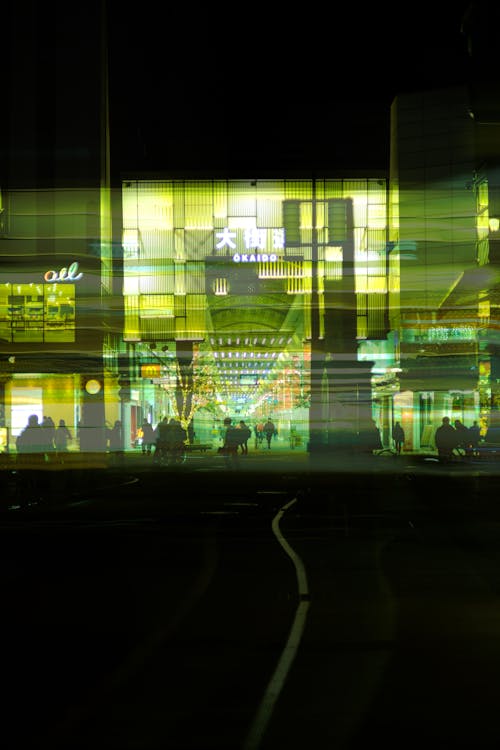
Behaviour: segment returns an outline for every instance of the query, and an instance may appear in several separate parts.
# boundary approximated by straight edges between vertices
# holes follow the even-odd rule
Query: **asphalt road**
[[[457,748],[488,748],[500,745],[497,678],[500,665],[500,531],[496,475],[451,472],[346,473],[215,473],[208,471],[132,471],[128,470],[59,477],[57,498],[0,514],[3,660],[3,746],[9,749],[50,747],[79,749],[270,750],[279,747],[360,750],[375,743],[397,749],[436,745]]]

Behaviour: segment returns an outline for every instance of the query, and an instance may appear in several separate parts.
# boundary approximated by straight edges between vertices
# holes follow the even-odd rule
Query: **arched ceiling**
[[[207,343],[212,352],[220,378],[221,390],[225,392],[228,402],[246,393],[252,393],[254,397],[265,388],[270,379],[276,376],[276,370],[285,365],[290,359],[303,351],[304,327],[304,299],[301,295],[271,294],[233,297],[229,295],[209,298]]]

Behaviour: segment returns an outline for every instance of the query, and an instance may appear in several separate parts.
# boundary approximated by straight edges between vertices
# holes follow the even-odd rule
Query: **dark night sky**
[[[271,3],[240,6],[233,12],[223,6],[190,6],[185,10],[158,12],[161,6],[146,0],[134,7],[134,15],[124,15],[123,5],[109,0],[109,19],[113,155],[122,170],[166,171],[187,169],[255,176],[292,170],[311,170],[386,169],[388,165],[390,104],[397,93],[433,88],[463,82],[466,76],[466,41],[460,30],[463,10],[469,5],[468,0],[424,0],[411,6],[403,2],[392,11],[358,4],[315,6],[314,16],[283,6],[275,9]]]

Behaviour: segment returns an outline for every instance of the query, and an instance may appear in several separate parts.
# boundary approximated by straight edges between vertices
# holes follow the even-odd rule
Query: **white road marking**
[[[305,569],[301,559],[290,546],[282,535],[278,524],[285,512],[297,501],[293,499],[280,510],[273,520],[272,529],[278,541],[289,556],[295,566],[298,586],[299,602],[289,636],[275,670],[266,690],[243,746],[243,750],[258,750],[260,744],[270,720],[277,700],[282,690],[299,646],[305,626],[307,613],[310,605],[308,584]]]

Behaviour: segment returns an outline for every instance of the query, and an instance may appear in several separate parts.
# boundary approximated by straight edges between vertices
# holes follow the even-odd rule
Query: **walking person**
[[[254,429],[255,435],[255,449],[259,448],[262,444],[264,439],[264,422],[260,422],[255,425]]]
[[[457,446],[457,437],[455,428],[451,425],[449,417],[446,416],[442,418],[442,424],[436,429],[435,436],[435,443],[440,461],[447,464],[451,460],[454,448]]]
[[[478,455],[479,451],[480,436],[480,427],[475,419],[472,424],[469,428],[469,439],[471,447],[472,455]]]
[[[232,424],[232,418],[226,417],[223,424],[225,429],[223,446],[222,447],[222,452],[224,456],[226,467],[230,469],[237,469],[239,466],[238,447],[241,439],[240,434],[240,430]]]
[[[155,431],[156,433],[156,441],[154,458],[154,462],[160,465],[167,465],[167,446],[169,430],[169,421],[166,415],[158,424]]]
[[[276,429],[274,424],[269,417],[263,427],[263,431],[267,444],[268,449],[272,448],[271,447],[271,440],[275,433]]]
[[[41,424],[44,447],[44,451],[47,459],[49,462],[55,451],[55,434],[56,430],[54,420],[49,416],[44,416]]]
[[[248,441],[251,436],[251,430],[246,424],[244,420],[240,420],[239,424],[240,436],[240,446],[242,455],[248,455]]]
[[[146,420],[144,420],[141,426],[142,432],[142,447],[141,445],[143,455],[151,455],[152,447],[155,442],[155,437],[153,428],[151,424]]]
[[[18,436],[16,440],[16,449],[19,454],[35,454],[39,457],[39,461],[44,462],[45,443],[38,417],[38,415],[33,414],[29,416],[27,425]]]
[[[392,437],[397,455],[400,455],[404,444],[405,439],[405,435],[404,430],[401,425],[399,421],[396,421],[393,428],[392,433]]]
[[[55,436],[54,440],[56,453],[60,458],[60,455],[68,451],[68,444],[72,437],[71,433],[69,429],[66,424],[64,419],[60,419],[58,426],[55,431]]]

